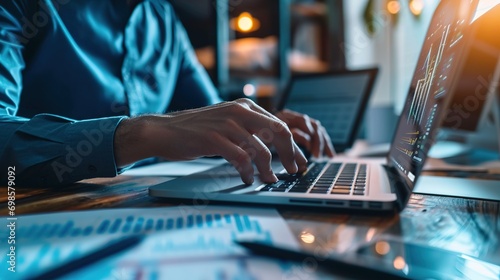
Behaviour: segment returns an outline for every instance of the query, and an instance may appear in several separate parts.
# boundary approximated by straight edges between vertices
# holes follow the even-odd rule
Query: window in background
[[[397,118],[402,109],[416,64],[429,23],[439,0],[424,0],[421,9],[413,7],[413,12],[410,0],[360,0],[358,1],[344,1],[345,25],[345,43],[343,47],[346,57],[347,68],[354,69],[377,66],[380,70],[367,114],[365,136],[370,143],[385,143],[391,141]]]
[[[344,49],[344,2],[336,0],[293,0],[291,7],[291,51],[289,57],[289,62],[292,72],[298,73],[325,72],[331,70],[341,70],[346,69]]]
[[[291,32],[292,37],[291,48],[289,59],[290,66],[292,71],[300,73],[309,72],[325,72],[329,70],[328,59],[329,52],[328,47],[328,12],[326,3],[324,1],[306,0],[297,0],[292,3],[291,10],[292,19]]]

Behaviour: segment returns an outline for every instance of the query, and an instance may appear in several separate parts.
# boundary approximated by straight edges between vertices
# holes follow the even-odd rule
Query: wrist
[[[121,121],[116,130],[114,138],[114,143],[115,161],[117,167],[124,167],[140,160],[154,156],[152,149],[149,144],[150,126],[147,116],[142,116],[140,117],[128,118]]]

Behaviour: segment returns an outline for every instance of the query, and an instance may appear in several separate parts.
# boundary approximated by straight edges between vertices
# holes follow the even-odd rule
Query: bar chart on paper
[[[26,277],[25,273],[39,271],[57,264],[80,257],[90,251],[103,246],[110,241],[124,236],[139,234],[147,237],[140,246],[120,256],[120,268],[144,269],[148,264],[152,267],[167,266],[172,263],[189,265],[190,262],[212,262],[222,257],[232,258],[237,256],[241,257],[245,255],[244,250],[234,244],[233,240],[246,238],[272,243],[279,242],[295,244],[294,238],[277,212],[273,210],[217,207],[186,207],[138,209],[118,209],[61,213],[44,215],[35,215],[20,217],[17,235],[19,246],[17,265],[19,273],[15,276]],[[105,267],[93,273],[107,273],[113,267]],[[7,260],[3,254],[0,260],[5,264]],[[5,268],[0,274],[0,278],[4,279]],[[7,233],[3,228],[0,232],[4,237]]]
[[[236,233],[252,232],[259,233],[263,233],[259,221],[253,220],[247,215],[241,215],[237,213],[227,214],[216,213],[214,214],[189,214],[185,216],[175,217],[153,217],[150,215],[141,215],[140,213],[114,217],[110,219],[105,219],[99,220],[97,224],[92,224],[92,220],[87,218],[83,220],[78,221],[74,218],[61,222],[48,221],[45,223],[33,223],[29,226],[20,228],[18,232],[18,238],[23,239],[28,239],[36,237],[38,239],[49,239],[72,238],[91,236],[98,236],[130,234],[137,234],[155,232],[159,232],[167,230],[176,230],[198,228],[210,228],[233,227]],[[90,223],[85,223],[87,219]]]

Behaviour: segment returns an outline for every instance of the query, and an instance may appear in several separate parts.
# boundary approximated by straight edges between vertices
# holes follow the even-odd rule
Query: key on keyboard
[[[352,193],[354,195],[364,195],[366,186],[366,164],[357,164],[353,163],[345,164],[340,174],[338,174],[342,167],[341,163],[316,163],[303,175],[295,174],[291,175],[287,174],[278,174],[279,181],[265,186],[260,191],[282,192],[301,193],[326,194],[335,194],[348,195]]]

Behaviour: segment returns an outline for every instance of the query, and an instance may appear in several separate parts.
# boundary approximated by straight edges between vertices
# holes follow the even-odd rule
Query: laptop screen
[[[297,76],[293,78],[285,94],[280,107],[284,107],[305,114],[320,121],[327,131],[338,153],[351,146],[355,139],[370,94],[373,88],[374,80],[377,73],[377,69],[365,69],[367,70],[346,71],[309,75]]]
[[[413,187],[417,177],[421,172],[427,154],[432,144],[434,137],[447,106],[453,88],[457,70],[461,65],[462,51],[467,40],[466,31],[469,26],[493,7],[497,5],[500,1],[482,0],[447,0],[441,2],[435,12],[427,32],[406,100],[391,147],[388,159],[389,163],[397,169],[406,180],[409,186]]]

